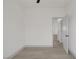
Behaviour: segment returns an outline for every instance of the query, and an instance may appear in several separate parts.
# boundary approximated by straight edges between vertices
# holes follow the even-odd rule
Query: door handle
[[[69,37],[69,35],[65,35],[65,37]]]

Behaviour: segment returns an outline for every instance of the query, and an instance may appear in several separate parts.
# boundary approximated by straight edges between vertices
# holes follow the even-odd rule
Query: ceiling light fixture
[[[36,0],[38,1],[35,3],[40,3],[40,0]]]

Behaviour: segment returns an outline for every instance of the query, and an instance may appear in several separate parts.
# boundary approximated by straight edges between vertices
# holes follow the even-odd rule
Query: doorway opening
[[[53,27],[53,47],[56,48],[64,48],[65,51],[68,55],[68,43],[69,33],[68,32],[69,28],[68,30],[69,24],[69,17],[67,16],[63,17],[54,17],[52,22],[53,24],[52,23]]]
[[[54,17],[53,20],[53,25],[52,23],[53,27],[53,48],[63,48],[63,45],[61,37],[61,25],[62,17]]]

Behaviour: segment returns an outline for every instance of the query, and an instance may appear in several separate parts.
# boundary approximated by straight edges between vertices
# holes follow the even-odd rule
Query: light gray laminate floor
[[[31,47],[25,48],[21,51],[15,56],[11,59],[72,59],[74,58],[70,55],[65,53],[65,52],[61,44],[55,39],[54,42],[54,48],[50,47]]]

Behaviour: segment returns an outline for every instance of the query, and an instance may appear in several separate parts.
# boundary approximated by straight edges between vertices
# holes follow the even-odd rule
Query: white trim
[[[53,47],[53,45],[26,45],[23,47]]]
[[[69,54],[74,58],[72,59],[76,59],[75,55],[69,50],[68,49]]]

